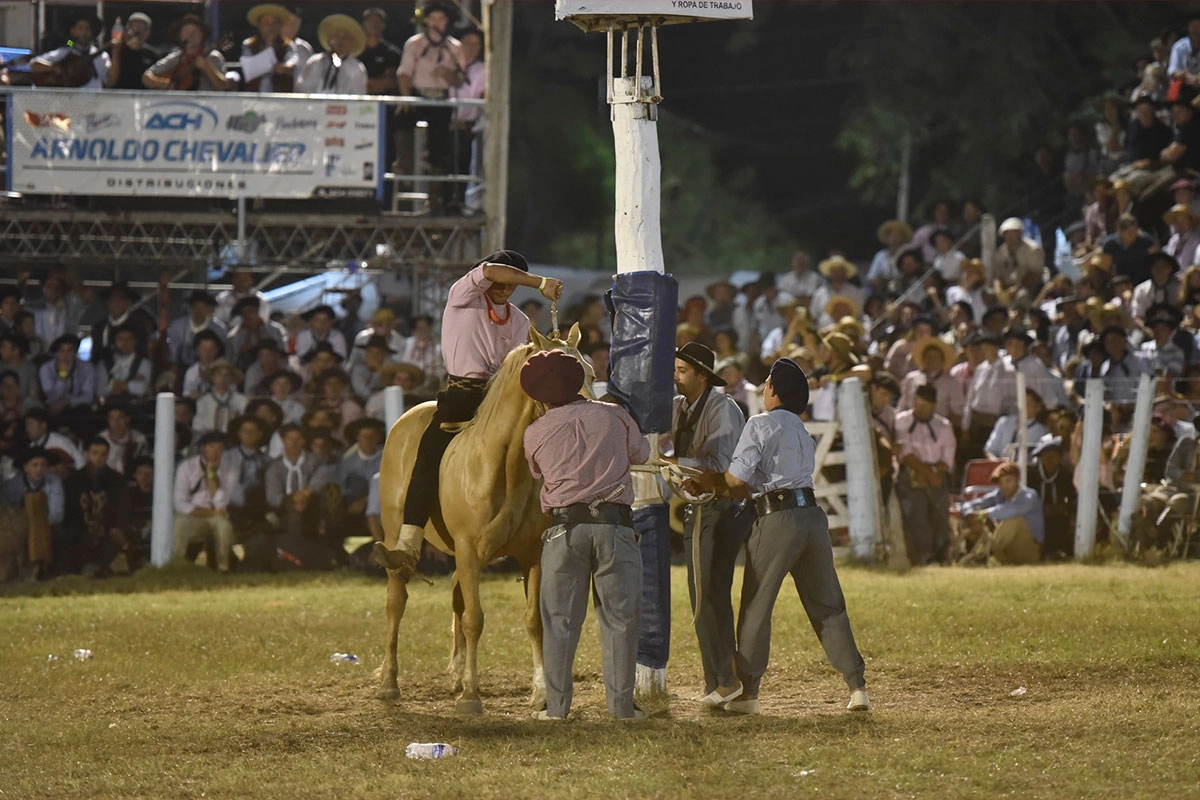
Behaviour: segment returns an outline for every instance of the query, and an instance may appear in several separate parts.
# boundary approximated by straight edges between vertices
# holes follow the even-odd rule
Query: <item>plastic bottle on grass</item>
[[[75,658],[82,661],[93,659],[93,652],[89,649],[84,649],[76,649],[73,654]]]
[[[359,660],[356,654],[335,652],[331,655],[329,659],[331,663],[340,664],[344,663],[349,664],[358,664]]]
[[[453,756],[459,754],[459,748],[446,743],[410,743],[406,748],[406,757],[413,759],[435,759]]]

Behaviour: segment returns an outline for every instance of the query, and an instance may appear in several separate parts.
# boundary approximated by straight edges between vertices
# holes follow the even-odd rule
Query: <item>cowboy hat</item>
[[[852,364],[859,364],[858,356],[853,351],[854,344],[850,338],[843,333],[838,332],[834,332],[829,334],[822,339],[822,343],[844,360]]]
[[[919,370],[925,370],[925,354],[931,348],[939,350],[943,357],[943,371],[948,371],[951,366],[955,364],[957,356],[953,348],[935,335],[921,339],[913,344],[911,351],[913,361]]]
[[[1182,218],[1186,218],[1195,221],[1200,215],[1188,204],[1179,203],[1174,205],[1162,216],[1165,223],[1172,226],[1176,226],[1177,221]]]
[[[881,224],[877,230],[877,238],[886,245],[892,232],[900,232],[904,241],[907,242],[911,240],[913,235],[912,229],[909,225],[902,221],[897,219],[892,219]]]
[[[579,393],[585,383],[585,374],[582,363],[573,356],[558,350],[550,350],[533,354],[522,367],[520,373],[520,385],[527,395],[534,400],[549,406],[563,406],[581,397]]]
[[[1146,269],[1150,270],[1158,263],[1162,262],[1168,264],[1172,269],[1172,274],[1177,274],[1180,270],[1180,264],[1176,258],[1165,252],[1159,251],[1148,256],[1146,260]]]
[[[1025,229],[1025,225],[1021,219],[1016,217],[1009,217],[1002,222],[998,229],[999,234],[1003,234],[1010,231],[1016,231],[1024,233]]]
[[[830,297],[823,310],[831,318],[840,320],[843,317],[848,316],[856,318],[860,315],[860,310],[857,303],[847,295],[837,294]],[[849,306],[848,313],[835,314],[835,311],[841,306]]]
[[[833,326],[834,331],[845,334],[855,341],[860,340],[865,336],[865,327],[858,319],[852,316],[841,316]]]
[[[211,383],[212,377],[215,373],[221,369],[228,369],[232,375],[231,384],[240,384],[244,377],[243,372],[234,364],[226,359],[222,358],[214,361],[206,367],[202,369],[202,377],[205,382]]]
[[[261,19],[266,16],[277,16],[281,22],[287,22],[293,15],[291,11],[283,5],[272,3],[266,3],[257,5],[251,8],[247,15],[247,19],[250,24],[257,27]]]
[[[380,433],[381,438],[386,435],[386,427],[384,422],[374,417],[367,416],[363,416],[347,424],[344,429],[343,433],[347,442],[352,442],[356,441],[359,432],[365,428],[370,428],[375,430]]]
[[[396,314],[391,308],[382,307],[375,311],[371,318],[371,324],[381,324],[396,321]]]
[[[675,356],[702,372],[708,379],[711,386],[724,387],[728,383],[714,370],[715,354],[711,349],[697,342],[689,342],[676,350]]]
[[[379,371],[380,383],[385,386],[392,385],[397,374],[407,374],[411,376],[415,384],[419,385],[424,383],[426,378],[425,372],[418,366],[414,364],[406,362],[398,362],[384,365]]]
[[[847,278],[854,278],[858,273],[857,267],[851,262],[840,255],[836,255],[820,262],[818,266],[819,273],[826,277],[830,277],[830,272],[835,268],[840,267],[845,269]]]
[[[963,261],[960,266],[960,272],[965,272],[969,270],[976,272],[982,277],[986,277],[986,268],[982,260],[977,258],[971,258]]]
[[[351,57],[358,57],[366,48],[366,34],[359,22],[344,14],[333,14],[323,19],[318,28],[318,38],[323,49],[327,51],[332,50],[329,41],[331,36],[338,32],[346,33],[352,41],[349,53]]]

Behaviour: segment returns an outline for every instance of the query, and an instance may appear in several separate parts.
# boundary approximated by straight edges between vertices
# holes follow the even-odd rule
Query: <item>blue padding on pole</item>
[[[671,430],[672,402],[675,392],[673,381],[678,285],[672,276],[650,271],[619,274],[609,295],[613,314],[613,336],[610,352],[610,371],[608,391],[630,411],[643,433],[665,433]]]

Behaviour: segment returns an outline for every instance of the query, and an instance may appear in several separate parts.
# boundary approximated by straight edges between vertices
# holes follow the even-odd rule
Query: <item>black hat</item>
[[[1145,313],[1145,323],[1149,328],[1156,324],[1166,324],[1172,328],[1176,328],[1182,323],[1183,315],[1179,309],[1167,303],[1157,303],[1150,306]]]
[[[44,458],[49,462],[54,463],[57,459],[53,457],[44,447],[33,447],[27,449],[20,453],[14,461],[14,465],[17,469],[21,469],[30,461],[36,458]]]
[[[214,296],[206,291],[197,289],[192,291],[189,295],[187,301],[189,306],[196,303],[202,303],[214,309],[218,304]]]
[[[963,339],[962,344],[966,346],[981,344],[983,340],[983,335],[980,331],[976,330],[970,333]]]
[[[44,406],[35,406],[27,411],[24,416],[26,420],[33,419],[38,419],[44,422],[49,422],[49,413]]]
[[[937,391],[935,386],[931,384],[923,384],[916,389],[915,394],[917,398],[932,403],[937,403]]]
[[[337,317],[336,313],[332,307],[326,304],[322,304],[308,310],[301,314],[301,319],[305,321],[309,321],[318,314],[326,314],[333,319]]]
[[[68,31],[81,21],[86,21],[92,29],[92,39],[98,38],[103,28],[103,23],[97,16],[84,10],[76,10],[67,15],[65,27]]]
[[[793,360],[785,357],[777,360],[772,366],[769,374],[769,378],[775,391],[785,409],[797,414],[801,413],[807,408],[809,400],[809,391],[808,380],[802,368]]]
[[[269,388],[274,381],[281,377],[287,378],[292,387],[292,393],[298,392],[303,387],[303,380],[300,375],[293,371],[285,369],[271,374],[262,380],[262,385]]]
[[[261,300],[256,296],[248,296],[237,301],[233,307],[231,312],[231,316],[241,316],[244,309],[249,307],[258,310],[261,306]]]
[[[1007,318],[1009,313],[1007,308],[1003,306],[993,306],[986,309],[981,320],[985,323],[989,317],[999,314]]]
[[[118,282],[113,284],[106,290],[105,294],[106,298],[110,299],[115,295],[119,294],[124,296],[131,304],[136,304],[141,298],[126,282]]]
[[[896,255],[896,263],[898,264],[908,257],[913,257],[917,259],[918,263],[924,265],[925,261],[922,249],[918,246],[911,246],[903,249]]]
[[[929,242],[935,241],[938,236],[943,236],[949,238],[952,242],[955,241],[955,236],[948,228],[939,226],[939,227],[933,229],[929,236]]]
[[[714,371],[715,355],[711,349],[697,342],[689,342],[676,350],[676,358],[681,359],[705,374],[711,386],[724,387],[727,382]]]
[[[1147,103],[1154,107],[1158,107],[1158,103],[1152,94],[1143,92],[1136,97],[1134,101],[1134,106]]]
[[[0,341],[4,341],[8,342],[18,349],[22,355],[28,355],[30,349],[28,340],[20,334],[14,331],[10,331],[0,338]]]
[[[367,18],[374,15],[379,17],[386,22],[388,15],[384,9],[377,7],[371,7],[364,10],[361,15],[361,19],[364,23],[367,19]]]
[[[344,444],[336,435],[333,429],[323,426],[316,427],[308,427],[305,433],[307,440],[310,445],[315,440],[319,438],[328,439],[333,450],[339,450],[344,448]]]
[[[390,347],[387,337],[376,334],[370,336],[366,341],[364,345],[364,349],[381,348],[394,355],[396,351]]]
[[[195,399],[192,398],[185,395],[175,395],[175,406],[183,405],[189,407],[193,414],[196,412],[197,406]]]
[[[197,446],[201,448],[212,443],[220,443],[225,446],[228,442],[227,437],[223,432],[212,430],[204,433],[197,442]]]
[[[52,342],[47,351],[49,353],[56,353],[59,348],[65,344],[69,344],[74,350],[78,350],[80,343],[79,337],[68,333],[60,336]]]
[[[1015,339],[1023,341],[1028,344],[1033,340],[1029,330],[1025,327],[1020,325],[1013,325],[1006,329],[1003,334],[1003,340]]]
[[[257,425],[264,440],[269,437],[271,432],[265,421],[249,413],[247,407],[247,412],[234,418],[228,425],[226,430],[229,437],[236,440],[242,425],[248,422]]]
[[[870,384],[884,389],[891,393],[894,397],[899,397],[901,393],[901,388],[893,376],[887,372],[882,370],[878,370],[873,373]]]
[[[1176,273],[1180,271],[1180,265],[1177,259],[1165,252],[1159,251],[1148,255],[1146,261],[1146,268],[1150,269],[1158,263],[1163,262],[1167,263],[1173,268],[1171,273]]]
[[[111,327],[108,332],[115,342],[116,336],[122,333],[131,333],[136,339],[139,332],[133,325],[127,321],[124,323]]]
[[[347,442],[354,442],[357,438],[360,431],[365,428],[370,428],[378,431],[382,437],[386,432],[386,427],[384,422],[374,417],[368,416],[363,416],[347,424],[344,429],[344,435]]]
[[[1127,339],[1129,333],[1123,328],[1116,325],[1111,325],[1103,329],[1096,338],[1102,345],[1105,339],[1111,334],[1116,333],[1120,335],[1123,339]]]
[[[339,363],[343,361],[342,357],[333,347],[331,343],[327,341],[323,341],[318,343],[300,358],[301,364],[308,364],[320,353],[328,353],[333,356]]]
[[[15,370],[5,367],[0,369],[0,382],[11,376],[15,380],[19,382],[20,378],[19,374]]]
[[[450,23],[454,23],[459,17],[459,9],[452,3],[446,1],[448,0],[427,0],[422,5],[420,9],[422,19],[430,14],[434,12],[442,12],[447,18]],[[501,262],[492,262],[495,263],[503,263]]]
[[[212,330],[206,328],[193,336],[192,345],[193,350],[198,349],[199,344],[204,341],[211,341],[217,344],[218,348],[218,357],[223,356],[225,352],[225,345],[220,336]]]
[[[1061,451],[1063,447],[1062,437],[1057,436],[1047,435],[1039,440],[1032,454],[1035,458],[1047,450],[1054,449]]]
[[[524,256],[514,250],[504,249],[489,254],[475,264],[473,268],[489,263],[505,265],[529,273],[529,266]],[[457,14],[457,10],[445,13],[452,18]],[[430,4],[426,4],[426,11],[430,10]],[[445,7],[436,9],[445,11]],[[443,4],[431,4],[438,6]]]

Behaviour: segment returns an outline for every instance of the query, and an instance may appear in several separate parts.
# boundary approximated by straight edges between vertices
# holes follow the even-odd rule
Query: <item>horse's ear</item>
[[[572,349],[577,349],[579,343],[581,338],[581,332],[579,323],[575,322],[572,326],[568,334],[567,343]]]
[[[539,349],[546,349],[545,340],[536,327],[530,325],[529,332],[529,342]]]

